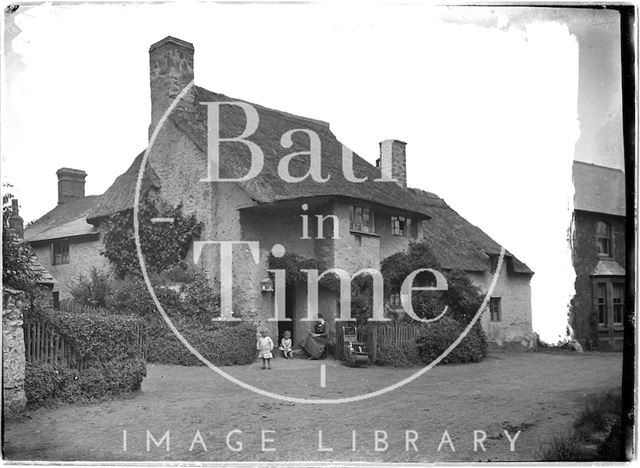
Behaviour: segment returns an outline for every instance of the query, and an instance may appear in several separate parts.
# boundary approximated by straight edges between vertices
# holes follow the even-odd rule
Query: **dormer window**
[[[367,207],[350,205],[350,230],[360,232],[371,233],[375,233],[375,218],[374,211]]]
[[[598,221],[596,228],[596,240],[598,255],[602,256],[611,257],[611,229],[609,224],[602,221]]]
[[[401,216],[391,216],[391,231],[392,235],[399,236],[410,236],[411,223],[411,219]]]

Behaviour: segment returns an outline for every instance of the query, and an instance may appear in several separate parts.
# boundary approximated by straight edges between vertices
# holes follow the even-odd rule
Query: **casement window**
[[[614,325],[623,325],[624,297],[624,284],[620,283],[614,283],[612,286],[612,297],[613,317],[613,321]]]
[[[611,228],[609,224],[602,221],[598,221],[596,228],[596,240],[598,255],[602,256],[611,257]]]
[[[389,304],[391,308],[400,308],[402,307],[400,293],[397,291],[391,293],[389,299]]]
[[[351,205],[350,208],[350,230],[355,231],[369,233],[375,233],[375,218],[374,211],[370,208]]]
[[[598,324],[603,327],[607,326],[608,322],[607,317],[608,319],[607,294],[607,283],[596,283],[596,304],[598,316]]]
[[[490,314],[490,318],[491,322],[498,322],[502,321],[501,306],[501,297],[491,297],[489,304]]]
[[[411,218],[407,218],[402,216],[391,216],[391,231],[392,235],[399,236],[410,236],[411,222]]]
[[[54,241],[52,245],[52,265],[66,264],[70,262],[69,247],[68,242],[64,241]]]

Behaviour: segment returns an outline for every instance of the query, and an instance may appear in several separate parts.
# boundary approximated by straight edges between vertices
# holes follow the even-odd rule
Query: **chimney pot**
[[[155,127],[166,110],[177,96],[188,84],[194,80],[194,47],[191,43],[169,36],[150,46],[149,52],[150,66],[151,112],[151,123],[149,131],[149,136],[154,131]],[[177,107],[182,108],[193,106],[193,91],[183,98]]]
[[[60,168],[56,173],[58,177],[58,204],[62,204],[66,202],[85,197],[85,179],[87,175],[86,172],[81,170],[68,168]]]
[[[394,140],[390,139],[380,142],[380,157],[376,162],[376,167],[380,169],[384,179],[388,179],[390,174],[390,179],[395,179],[397,184],[403,188],[407,188],[406,159],[406,143],[399,140]]]

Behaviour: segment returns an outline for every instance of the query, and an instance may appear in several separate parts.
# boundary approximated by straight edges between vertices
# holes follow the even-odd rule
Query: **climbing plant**
[[[141,246],[147,269],[156,272],[161,272],[173,267],[182,265],[191,244],[193,237],[199,233],[200,225],[194,215],[184,216],[182,212],[182,206],[172,207],[163,202],[145,198],[141,203],[139,209],[139,229]],[[106,257],[114,267],[116,276],[122,278],[127,275],[140,276],[141,271],[135,243],[133,217],[133,210],[127,210],[110,216],[106,222],[106,229],[104,237],[104,249],[101,253]],[[152,218],[173,218],[173,223],[152,223]]]
[[[5,183],[2,198],[3,211],[2,240],[3,274],[3,285],[23,290],[30,291],[35,289],[40,278],[40,274],[32,269],[31,264],[31,258],[35,255],[27,242],[16,235],[16,233],[10,228],[9,219],[12,213],[12,209],[11,204],[14,196],[6,191],[11,186]]]

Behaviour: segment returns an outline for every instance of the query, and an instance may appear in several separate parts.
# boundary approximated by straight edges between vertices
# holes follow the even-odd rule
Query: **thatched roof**
[[[252,104],[258,112],[260,120],[257,131],[247,139],[258,144],[264,153],[264,167],[258,176],[240,184],[247,194],[259,204],[270,204],[283,201],[315,197],[335,196],[361,200],[394,208],[422,220],[429,220],[424,223],[428,239],[432,239],[436,246],[434,250],[443,268],[458,269],[469,271],[485,271],[491,268],[490,255],[498,255],[501,247],[481,230],[464,219],[436,195],[416,189],[404,189],[394,183],[373,182],[381,176],[378,169],[354,153],[353,164],[355,177],[368,177],[367,182],[351,183],[344,178],[342,170],[342,145],[331,131],[327,123]],[[77,228],[78,232],[95,232],[89,222],[96,224],[101,218],[133,207],[137,177],[144,152],[138,155],[128,170],[117,178],[109,189],[101,197],[90,197],[57,207],[34,224],[28,231],[42,233],[40,229],[31,230],[52,214],[57,217],[57,210],[69,210],[78,203],[73,217],[61,225],[62,216],[55,224],[59,227]],[[298,183],[287,183],[280,178],[277,171],[278,164],[282,157],[293,152],[308,151],[309,143],[307,135],[295,134],[292,148],[283,148],[280,143],[282,135],[292,129],[312,129],[321,139],[322,163],[322,175],[331,177],[326,183],[319,183],[308,178]],[[207,155],[207,111],[205,106],[197,106],[197,110],[187,111],[178,106],[170,116],[171,121]],[[239,177],[248,173],[251,155],[245,145],[222,144],[221,149],[221,176],[226,178]],[[236,106],[221,106],[221,138],[239,136],[247,126],[244,112]],[[195,86],[194,102],[239,101]],[[308,171],[308,158],[294,158],[289,166],[292,176],[301,176]],[[524,264],[508,253],[507,266],[512,272],[528,274],[533,272]],[[159,187],[160,183],[156,173],[147,165],[142,190],[146,191],[150,186]]]
[[[322,196],[338,196],[358,199],[403,210],[424,218],[429,216],[428,210],[416,204],[410,194],[392,182],[374,182],[373,179],[380,178],[380,171],[356,154],[352,157],[355,177],[368,177],[367,181],[360,183],[349,182],[344,178],[342,168],[342,145],[324,122],[287,113],[252,104],[257,110],[259,117],[259,126],[255,133],[247,138],[257,144],[264,152],[264,167],[258,176],[240,184],[248,195],[257,203],[271,203],[279,201]],[[330,175],[330,179],[323,183],[313,181],[310,177],[299,183],[284,182],[278,175],[278,164],[282,157],[293,152],[309,151],[309,138],[299,132],[293,136],[292,148],[283,148],[279,142],[283,134],[292,129],[310,129],[319,136],[321,144],[321,164],[323,177]],[[172,113],[171,119],[206,155],[207,149],[207,110],[205,106],[198,106],[195,112],[177,110]],[[223,144],[220,149],[221,177],[240,177],[248,172],[250,165],[250,153],[244,144]],[[236,106],[222,106],[220,111],[221,117],[221,134],[222,138],[240,135],[246,127],[245,112]],[[196,102],[240,101],[239,100],[196,87]],[[309,157],[295,157],[288,167],[292,176],[302,176],[309,170]]]
[[[625,216],[625,176],[621,170],[578,161],[574,161],[573,168],[573,178],[575,190],[574,207],[578,210],[621,216]]]
[[[144,155],[144,150],[136,157],[131,165],[126,172],[117,177],[114,182],[101,197],[100,201],[87,213],[87,220],[95,224],[99,218],[107,216],[129,209],[133,208],[135,198],[136,184],[141,163]],[[155,172],[148,164],[145,169],[141,190],[143,194],[151,187],[159,187],[159,181]]]
[[[27,227],[24,231],[24,239],[29,242],[33,242],[98,234],[98,229],[86,221],[87,214],[100,200],[101,196],[88,196],[81,198],[69,201],[59,205]]]
[[[432,219],[423,222],[423,230],[427,242],[433,246],[432,252],[436,259],[444,269],[458,269],[468,271],[491,271],[491,255],[499,255],[502,247],[479,228],[467,221],[435,194],[417,189],[409,189],[415,198],[416,203],[423,205],[432,213]],[[510,253],[506,251],[505,258],[505,264],[509,271],[514,273],[533,274],[532,270]]]

